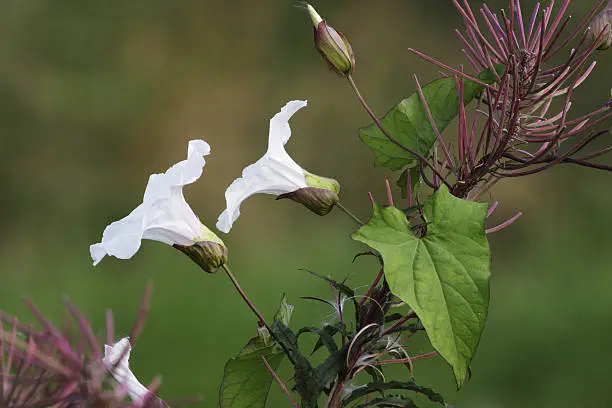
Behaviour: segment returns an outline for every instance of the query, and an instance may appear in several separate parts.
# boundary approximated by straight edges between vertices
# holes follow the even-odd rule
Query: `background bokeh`
[[[288,147],[298,162],[313,172],[340,180],[343,202],[365,219],[369,214],[368,190],[383,200],[386,171],[372,168],[372,155],[358,140],[355,129],[369,123],[347,84],[327,70],[311,44],[312,30],[308,16],[291,1],[146,1],[64,2],[20,0],[0,4],[0,308],[31,321],[21,299],[27,295],[58,322],[63,313],[62,296],[70,298],[102,329],[105,308],[113,308],[120,334],[129,332],[147,279],[156,286],[147,325],[132,355],[133,369],[144,383],[157,374],[163,374],[162,396],[169,399],[197,394],[203,397],[202,407],[214,407],[224,363],[254,334],[255,321],[222,274],[204,275],[186,256],[160,243],[147,242],[131,261],[107,258],[93,269],[88,251],[108,223],[124,216],[140,202],[148,175],[184,158],[189,138],[205,138],[213,148],[201,180],[185,189],[186,197],[204,222],[212,227],[224,205],[223,189],[266,149],[268,120],[288,99],[307,98],[310,105],[291,120],[294,136]],[[612,400],[612,257],[611,174],[572,167],[560,167],[541,175],[500,183],[493,196],[501,202],[498,219],[520,210],[525,214],[511,227],[490,237],[493,254],[492,302],[487,326],[473,365],[473,379],[457,393],[450,369],[438,358],[414,364],[417,382],[435,388],[458,407],[604,407]],[[350,261],[363,248],[348,238],[356,226],[338,210],[322,219],[291,202],[260,195],[247,202],[231,234],[223,237],[230,250],[230,265],[260,309],[270,317],[284,291],[295,305],[294,325],[319,324],[330,311],[299,298],[304,295],[330,297],[327,286],[297,268],[307,268],[360,286],[377,273],[373,260]],[[406,52],[412,46],[455,65],[463,61],[454,30],[462,25],[450,1],[318,1],[317,9],[349,37],[357,55],[356,79],[373,108],[381,114],[399,99],[414,91],[412,72],[426,82],[437,76],[437,69]],[[598,53],[599,65],[588,82],[575,93],[574,114],[598,107],[608,97],[611,84],[612,52]],[[595,1],[579,0],[570,6],[576,25]],[[269,407],[289,406],[274,384]],[[414,354],[430,350],[421,338],[409,347]],[[507,6],[507,1],[487,1],[494,10]],[[525,10],[536,2],[523,1]]]

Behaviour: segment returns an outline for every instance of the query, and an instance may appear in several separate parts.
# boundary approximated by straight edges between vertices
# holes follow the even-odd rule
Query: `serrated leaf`
[[[436,137],[417,91],[388,111],[381,121],[383,128],[399,143],[423,156],[427,156],[436,139]],[[458,97],[454,77],[436,79],[422,87],[423,94],[428,105],[440,134],[458,114]],[[375,165],[386,167],[392,170],[399,170],[405,167],[414,166],[416,159],[412,154],[398,146],[387,138],[375,123],[359,130],[359,138],[375,153]],[[484,87],[472,81],[464,80],[464,103],[467,104],[483,92]],[[495,77],[489,69],[477,76],[483,82],[489,84],[495,82]],[[500,65],[495,68],[502,73],[504,66]]]
[[[418,385],[412,381],[407,382],[399,381],[390,381],[388,382],[372,382],[359,387],[354,390],[343,399],[343,406],[345,406],[351,402],[370,394],[376,392],[382,393],[389,390],[398,390],[411,391],[426,396],[431,401],[445,406],[444,400],[441,395],[429,388]]]
[[[314,327],[304,327],[298,331],[297,335],[299,336],[304,333],[312,333],[320,336],[311,354],[324,345],[331,353],[335,352],[339,349],[333,339],[333,335],[336,333],[332,326],[327,326],[321,329]]]
[[[375,398],[368,402],[358,405],[354,406],[354,408],[381,407],[406,408],[418,408],[411,398],[409,398],[402,395],[392,395],[385,397]]]
[[[264,364],[262,357],[266,359],[272,368],[276,369],[282,360],[283,354],[281,350],[277,345],[265,346],[263,342],[259,337],[252,338],[236,357],[229,360],[225,365],[223,378],[219,396],[219,408],[264,408],[271,383],[274,379]]]
[[[326,360],[315,368],[313,368],[307,359],[300,353],[296,334],[279,320],[275,320],[271,328],[274,336],[292,358],[294,365],[295,390],[300,394],[302,408],[316,408],[318,399],[327,384],[336,378],[338,374],[344,367],[348,346],[346,345],[337,351],[330,354]]]
[[[325,346],[330,353],[338,352],[338,348],[333,338],[334,335],[339,332],[342,334],[346,335],[346,328],[344,323],[339,322],[333,325],[326,325],[321,329],[314,327],[304,327],[298,331],[297,336],[299,336],[304,333],[312,333],[318,335],[319,337],[311,353],[314,354],[320,347]]]
[[[415,311],[426,330],[432,345],[448,363],[452,366],[458,386],[462,386],[468,375],[468,369],[477,347],[487,315],[489,299],[490,252],[484,229],[484,221],[487,210],[487,204],[466,201],[452,196],[444,185],[424,202],[423,214],[427,224],[427,234],[422,238],[415,236],[404,214],[396,208],[374,205],[374,212],[370,221],[353,235],[353,239],[362,242],[379,251],[384,261],[386,278],[393,293],[405,302]]]

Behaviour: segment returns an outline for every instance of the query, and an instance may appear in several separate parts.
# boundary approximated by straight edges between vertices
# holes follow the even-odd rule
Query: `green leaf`
[[[417,91],[397,104],[382,118],[381,123],[384,129],[399,143],[423,156],[427,156],[436,139],[436,137]],[[423,94],[440,134],[458,114],[458,97],[454,77],[436,79],[422,87]],[[375,153],[375,165],[386,167],[392,170],[399,170],[405,167],[411,167],[415,165],[416,157],[389,140],[375,124],[359,129],[359,138]],[[464,80],[464,103],[467,104],[483,92],[484,87],[472,81]],[[477,76],[483,82],[489,84],[495,82],[495,77],[489,69]],[[504,66],[500,65],[495,67],[498,72],[503,72]]]
[[[402,395],[390,395],[390,396],[378,398],[375,398],[370,401],[363,404],[357,405],[353,408],[379,407],[391,407],[398,408],[396,407],[407,408],[417,408],[414,402],[409,398]]]
[[[308,326],[310,327],[304,327],[298,331],[297,335],[299,336],[304,333],[311,333],[315,334],[319,336],[317,343],[314,348],[312,354],[322,346],[324,345],[328,350],[331,354],[339,350],[336,344],[333,339],[333,336],[336,332],[332,326],[326,326],[322,329],[317,328]]]
[[[307,359],[303,356],[299,350],[298,341],[296,334],[279,320],[275,320],[271,328],[274,336],[291,357],[294,365],[295,390],[300,394],[301,400],[301,406],[304,408],[316,408],[318,405],[318,400],[325,387],[333,380],[337,377],[339,372],[343,369],[346,359],[348,344],[337,351],[330,354],[326,360],[318,366],[313,368]]]
[[[468,367],[474,355],[484,326],[489,304],[490,252],[484,229],[484,221],[487,210],[487,204],[467,201],[452,196],[444,185],[424,202],[423,214],[427,224],[427,234],[421,238],[414,235],[404,214],[396,208],[374,205],[373,216],[367,224],[352,235],[353,239],[362,242],[379,251],[384,261],[386,278],[393,293],[405,302],[415,311],[426,330],[432,344],[444,359],[452,366],[458,386],[462,386],[468,375]]]
[[[338,351],[338,348],[333,338],[334,335],[339,332],[342,334],[346,335],[346,328],[344,323],[339,322],[333,325],[324,325],[322,329],[315,327],[304,327],[298,331],[297,336],[299,336],[304,333],[312,333],[318,335],[319,337],[311,353],[314,354],[320,347],[325,346],[330,353],[334,353]]]
[[[345,406],[351,402],[370,394],[376,392],[382,393],[389,390],[397,390],[412,391],[426,396],[431,401],[440,404],[444,406],[445,404],[442,396],[429,388],[423,387],[418,385],[412,381],[407,382],[399,381],[390,381],[388,382],[372,382],[357,388],[343,399],[343,406]]]
[[[400,189],[402,198],[406,198],[408,190],[408,174],[410,174],[410,184],[413,189],[420,181],[420,169],[417,167],[410,167],[403,170],[400,176],[396,182],[396,184]]]
[[[269,344],[269,335],[266,328],[261,328],[259,336],[251,339],[236,357],[229,360],[225,365],[223,378],[219,396],[219,408],[264,408],[269,390],[273,377],[264,364],[262,357],[266,359],[273,370],[277,369],[284,355],[282,348],[277,343]],[[288,304],[284,293],[279,307],[274,319],[280,322],[286,327],[289,323],[295,305]]]
[[[283,358],[283,353],[277,345],[265,346],[263,342],[259,337],[252,338],[238,355],[227,362],[225,366],[223,378],[219,396],[219,408],[264,408],[273,377],[264,364],[262,357],[266,359],[272,368],[276,370]]]
[[[339,282],[333,279],[329,278],[307,269],[302,269],[312,275],[326,281],[341,293],[345,295],[346,297],[352,301],[355,311],[356,316],[356,320],[359,321],[360,316],[359,315],[359,308],[358,303],[355,296],[354,290],[347,285],[343,282]]]
[[[335,289],[344,294],[350,298],[354,298],[355,294],[353,290],[343,282],[339,282],[332,279],[324,276],[312,271],[306,269],[302,269],[307,272],[327,282],[332,285]]]

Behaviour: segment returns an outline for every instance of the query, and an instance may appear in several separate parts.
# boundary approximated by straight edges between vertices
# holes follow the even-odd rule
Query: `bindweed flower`
[[[289,101],[270,121],[269,142],[267,153],[255,163],[250,165],[243,170],[242,177],[235,180],[227,189],[225,195],[227,207],[220,215],[216,225],[219,230],[226,233],[230,231],[232,225],[240,214],[240,206],[244,200],[255,194],[261,193],[275,195],[279,198],[289,198],[302,204],[318,215],[326,215],[338,201],[339,183],[335,180],[315,175],[306,171],[293,160],[285,150],[284,146],[292,135],[288,122],[295,112],[307,105],[306,101]]]
[[[139,383],[130,371],[128,364],[130,343],[126,338],[110,346],[101,347],[105,343],[113,344],[114,332],[114,319],[111,311],[106,311],[104,343],[95,335],[90,320],[70,302],[65,302],[70,316],[59,329],[30,301],[26,301],[42,327],[23,324],[14,316],[7,315],[0,310],[0,407],[54,407],[156,408],[168,408],[168,404],[155,395],[160,383],[158,376],[148,388]],[[131,339],[136,340],[141,332],[150,303],[152,286],[148,283],[140,308],[140,312],[130,332]]]
[[[590,39],[591,41],[595,41],[599,37],[601,33],[605,31],[598,45],[598,49],[603,50],[608,49],[612,44],[612,0],[609,0],[607,6],[591,21],[590,26],[591,29],[589,33]]]
[[[149,391],[145,386],[140,383],[129,367],[129,362],[131,347],[128,336],[120,340],[111,346],[104,344],[104,362],[115,380],[125,388],[133,401],[139,401],[145,398]]]
[[[306,5],[314,26],[314,40],[316,48],[330,69],[341,76],[348,76],[353,72],[355,64],[355,57],[351,45],[343,34],[331,27],[327,23],[310,4]]]
[[[204,156],[210,154],[210,146],[202,140],[191,140],[188,146],[188,158],[172,166],[164,173],[151,175],[144,194],[143,202],[126,217],[107,226],[101,242],[90,246],[90,252],[95,267],[107,254],[122,259],[129,259],[139,250],[142,239],[156,240],[175,247],[185,253],[207,272],[211,272],[227,261],[227,251],[222,241],[209,229],[203,225],[185,200],[182,190],[183,186],[194,182],[201,176],[205,161]]]

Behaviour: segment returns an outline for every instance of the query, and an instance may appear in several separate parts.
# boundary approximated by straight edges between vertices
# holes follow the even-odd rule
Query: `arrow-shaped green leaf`
[[[490,251],[483,226],[488,205],[462,200],[453,196],[443,185],[437,192],[425,201],[423,211],[427,226],[427,234],[421,238],[414,235],[404,214],[396,208],[374,205],[374,212],[370,221],[353,235],[353,239],[364,243],[377,250],[383,256],[386,278],[393,293],[402,299],[417,313],[434,347],[453,368],[458,386],[462,385],[466,379],[470,362],[475,353],[484,325],[488,310],[490,270]]]

